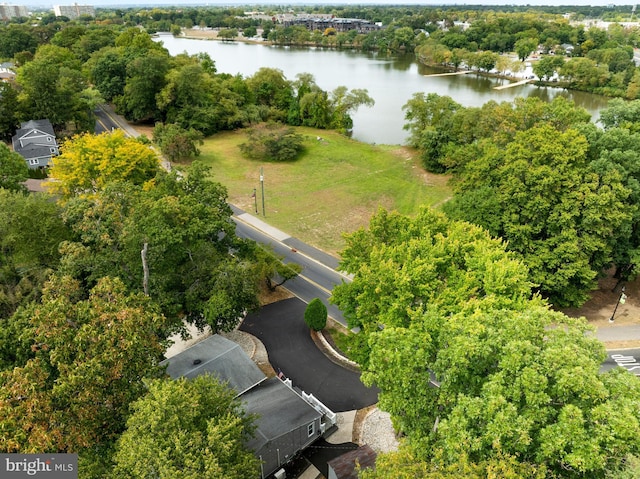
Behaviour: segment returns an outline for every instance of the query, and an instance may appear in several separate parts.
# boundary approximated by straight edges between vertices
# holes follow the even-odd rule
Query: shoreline
[[[511,74],[486,72],[477,70],[467,70],[443,65],[424,63],[414,54],[416,58],[416,62],[427,67],[443,71],[442,72],[424,76],[435,76],[471,74],[477,75],[481,77],[503,79],[513,83],[499,88],[501,89],[519,86],[512,84],[522,82],[527,79],[528,83],[540,87],[544,87],[557,88],[570,91],[581,92],[597,95],[611,99],[624,97],[611,96],[596,92],[571,88],[567,82],[555,81],[544,81],[536,77],[530,78],[531,73],[526,73],[520,74],[517,72]],[[311,44],[302,44],[280,45],[271,41],[265,40],[258,40],[239,36],[231,40],[218,38],[216,30],[183,29],[179,38],[198,40],[226,42],[234,42],[270,46],[296,47],[305,48],[325,48],[333,50],[347,49],[350,50],[358,50],[354,47],[342,47]],[[167,34],[171,34],[168,32],[159,32],[154,35]]]

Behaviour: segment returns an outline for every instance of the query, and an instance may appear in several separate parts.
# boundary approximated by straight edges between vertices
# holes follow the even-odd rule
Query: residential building
[[[4,3],[0,5],[0,19],[5,21],[17,17],[29,17],[29,12],[26,6],[20,5],[11,5]]]
[[[95,16],[95,7],[88,5],[78,5],[76,2],[72,5],[58,5],[54,6],[54,14],[57,16],[64,16],[68,18],[73,20],[78,18],[82,15]]]
[[[339,32],[346,32],[351,30],[355,30],[359,33],[366,33],[382,29],[382,24],[372,23],[366,20],[351,18],[338,18],[330,14],[283,14],[275,17],[277,22],[286,27],[300,25],[311,31],[319,30],[323,31],[328,28],[332,28]]]
[[[53,157],[59,154],[59,151],[53,127],[48,119],[32,120],[21,124],[21,127],[12,138],[12,142],[14,151],[24,157],[28,167],[32,169],[45,168],[50,164]]]
[[[161,365],[167,365],[167,374],[173,378],[185,377],[191,378],[204,374],[211,374],[234,389],[244,405],[246,412],[257,415],[255,435],[245,444],[261,460],[261,477],[265,478],[276,472],[287,463],[336,424],[336,415],[311,395],[295,389],[290,380],[276,377],[268,378],[237,344],[219,335],[214,335],[162,362]]]
[[[0,63],[0,81],[6,82],[10,82],[15,80],[16,74],[14,70],[15,67],[13,63],[9,62]]]

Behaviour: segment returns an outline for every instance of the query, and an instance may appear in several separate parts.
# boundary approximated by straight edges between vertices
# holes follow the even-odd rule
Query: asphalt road
[[[96,116],[95,134],[100,134],[108,131],[112,131],[120,128],[118,124],[101,108],[97,108],[94,112]]]
[[[349,370],[331,361],[320,351],[311,338],[310,331],[303,319],[306,304],[298,298],[292,298],[261,307],[259,312],[248,314],[239,328],[259,338],[264,344],[269,356],[269,362],[277,373],[281,372],[293,381],[294,386],[314,395],[334,412],[340,412],[363,408],[376,403],[378,394],[377,388],[367,388],[360,381],[360,374]]]
[[[640,376],[640,349],[627,349],[623,350],[612,350],[606,351],[608,355],[600,371],[606,371],[618,366],[622,367],[637,376]]]
[[[268,232],[263,231],[262,228],[268,228],[268,225],[260,225],[260,229],[242,220],[249,217],[241,210],[233,206],[236,225],[236,233],[239,237],[253,239],[260,244],[269,246],[273,249],[274,253],[283,258],[285,263],[293,262],[299,264],[303,267],[301,274],[285,283],[284,287],[306,303],[317,297],[327,306],[329,316],[346,327],[346,321],[341,311],[334,305],[329,303],[329,298],[334,287],[344,281],[349,281],[348,277],[335,270],[338,265],[337,259],[321,251],[315,249],[275,229]]]

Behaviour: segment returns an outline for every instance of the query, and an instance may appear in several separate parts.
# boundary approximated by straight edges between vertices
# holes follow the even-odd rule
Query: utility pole
[[[266,217],[265,210],[265,206],[264,185],[264,180],[263,167],[261,167],[260,170],[260,181],[261,187],[262,207],[262,211],[263,217]]]

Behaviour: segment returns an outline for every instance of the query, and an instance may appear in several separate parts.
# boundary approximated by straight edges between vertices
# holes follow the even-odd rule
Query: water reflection
[[[539,88],[532,85],[525,85],[495,91],[496,86],[508,83],[508,80],[483,77],[474,74],[430,77],[426,75],[443,72],[417,63],[413,55],[407,54],[397,56],[377,53],[362,53],[351,50],[341,51],[319,47],[310,48],[269,46],[252,44],[184,39],[175,38],[170,35],[163,35],[160,39],[171,54],[207,52],[215,62],[219,72],[251,76],[261,67],[280,68],[288,79],[294,80],[299,73],[311,73],[320,87],[329,91],[341,85],[351,88],[365,88],[376,103],[374,107],[361,109],[353,115],[354,123],[353,137],[357,140],[372,143],[403,144],[409,134],[403,128],[405,121],[402,106],[417,92],[448,95],[464,106],[479,106],[491,100],[498,102],[512,101],[517,97],[536,97],[549,101],[559,95],[571,99],[591,113],[595,120],[599,117],[599,111],[606,106],[608,98],[581,92],[571,92],[558,88]]]

